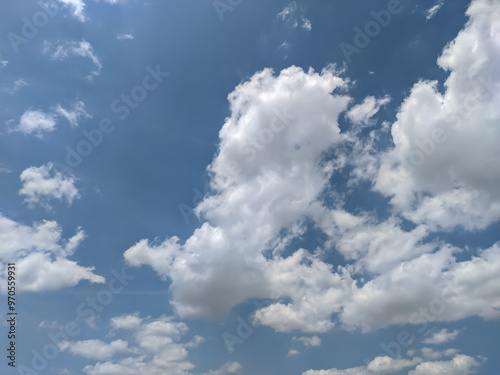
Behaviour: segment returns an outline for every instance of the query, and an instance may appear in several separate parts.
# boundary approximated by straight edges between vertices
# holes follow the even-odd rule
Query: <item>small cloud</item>
[[[134,38],[135,37],[131,34],[120,34],[122,35],[117,35],[117,39],[120,40],[133,40]]]
[[[21,117],[18,125],[11,131],[19,131],[27,135],[31,134],[35,134],[36,137],[41,137],[42,133],[47,132],[51,132],[55,130],[56,126],[56,119],[52,113],[46,113],[42,110],[27,110]]]
[[[300,27],[309,32],[312,28],[312,24],[310,20],[306,18],[303,14],[305,8],[301,6],[298,6],[297,2],[293,1],[293,2],[284,7],[282,11],[278,13],[277,18],[281,19],[285,23],[292,26],[294,28]]]
[[[280,13],[278,13],[277,17],[282,19],[282,21],[286,21],[290,19],[297,9],[297,4],[296,2],[292,2],[286,6],[285,7]]]
[[[285,41],[277,48],[282,49],[286,49],[290,48],[290,44],[286,41]]]
[[[448,331],[447,329],[443,329],[439,331],[434,333],[433,333],[431,337],[426,338],[423,342],[425,344],[442,344],[455,339],[458,335],[460,332],[460,330]]]
[[[321,345],[321,338],[317,337],[319,336],[314,336],[308,337],[305,336],[301,337],[293,337],[292,340],[297,341],[301,343],[307,348],[313,347],[317,347]]]
[[[430,20],[440,9],[443,6],[444,2],[443,0],[439,0],[437,3],[426,11],[426,20]]]
[[[0,173],[5,173],[7,174],[12,172],[9,168],[5,166],[1,163],[0,164]]]
[[[87,78],[91,80],[95,76],[99,76],[102,69],[102,65],[99,59],[94,53],[92,45],[84,39],[79,42],[66,42],[57,46],[55,50],[51,55],[52,60],[64,60],[71,56],[78,56],[90,59],[96,68]],[[52,48],[52,44],[50,42],[44,41],[44,48],[42,52],[46,54],[50,52]]]
[[[72,175],[64,175],[60,172],[56,170],[53,163],[49,163],[40,167],[30,167],[26,169],[21,173],[20,178],[22,185],[19,194],[25,196],[24,202],[29,204],[32,208],[36,203],[50,209],[49,200],[54,199],[61,201],[66,201],[67,205],[71,205],[74,199],[78,199],[80,197],[75,184],[76,178]],[[73,239],[74,243],[68,243],[68,251],[73,251],[76,246],[82,239],[78,236]]]
[[[8,65],[8,61],[6,60],[2,60],[0,56],[0,69],[1,69]]]
[[[380,109],[384,105],[390,102],[390,97],[386,96],[382,98],[377,99],[373,96],[369,96],[364,99],[362,103],[354,106],[347,112],[346,116],[356,127],[374,125],[372,118]]]
[[[287,355],[288,357],[300,354],[300,351],[294,349],[290,349]]]
[[[86,17],[84,13],[85,6],[86,6],[83,0],[56,0],[60,2],[64,7],[69,9],[74,17],[78,20],[82,22],[86,22]]]
[[[22,78],[15,81],[14,82],[12,87],[10,88],[0,88],[0,92],[4,92],[12,95],[13,94],[17,92],[20,88],[25,87],[30,85]]]
[[[72,109],[68,110],[64,109],[60,104],[55,109],[55,113],[65,118],[70,123],[72,127],[78,127],[78,121],[83,118],[92,118],[92,116],[85,111],[85,105],[82,101],[78,101],[73,105]]]
[[[302,16],[301,18],[302,22],[302,28],[308,30],[306,31],[310,31],[312,29],[312,25],[309,19],[306,18]]]

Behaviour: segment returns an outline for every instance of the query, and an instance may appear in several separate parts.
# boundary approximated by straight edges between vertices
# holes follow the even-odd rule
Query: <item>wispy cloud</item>
[[[102,65],[99,59],[94,53],[92,45],[83,38],[80,42],[65,42],[57,46],[53,52],[52,43],[44,40],[44,46],[43,53],[47,54],[51,54],[51,58],[54,60],[64,60],[72,56],[78,56],[90,59],[95,66],[95,70],[90,73],[86,78],[91,79],[96,76],[99,76],[102,69]]]
[[[440,9],[444,4],[444,0],[439,0],[437,3],[426,11],[426,20],[430,20]]]
[[[132,40],[134,39],[134,35],[130,34],[119,34],[121,35],[117,35],[117,39],[120,40]]]

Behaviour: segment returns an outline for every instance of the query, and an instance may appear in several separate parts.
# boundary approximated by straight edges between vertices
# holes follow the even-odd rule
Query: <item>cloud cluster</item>
[[[34,135],[39,138],[42,138],[44,133],[50,133],[57,129],[58,118],[63,118],[69,122],[71,126],[75,127],[78,126],[80,121],[93,117],[85,110],[85,104],[81,101],[76,101],[69,110],[59,104],[49,110],[45,111],[40,109],[34,110],[30,109],[25,111],[21,117],[18,123],[11,127],[8,131],[19,132],[28,135]]]
[[[2,269],[6,270],[6,262],[16,262],[18,287],[18,291],[31,291],[35,292],[47,290],[55,290],[65,287],[74,286],[83,280],[88,280],[93,283],[104,283],[105,278],[94,274],[94,267],[82,267],[76,262],[68,259],[75,251],[85,237],[84,231],[78,227],[76,234],[68,239],[62,239],[62,228],[54,221],[45,221],[37,223],[30,227],[14,221],[0,214],[0,263]],[[0,287],[2,292],[6,292],[7,284],[5,272],[2,272],[1,279],[2,283]]]
[[[231,113],[221,129],[218,153],[208,168],[212,189],[194,210],[204,222],[184,243],[176,235],[154,244],[144,238],[124,252],[125,261],[132,266],[150,265],[163,279],[170,280],[171,302],[181,317],[222,317],[234,306],[249,298],[273,299],[271,304],[256,311],[253,320],[281,331],[328,332],[338,323],[346,329],[370,330],[396,324],[413,324],[423,326],[432,321],[453,321],[473,316],[489,319],[500,319],[500,293],[497,287],[500,270],[500,243],[478,250],[465,257],[458,257],[464,250],[437,240],[428,240],[431,234],[460,226],[470,230],[481,230],[500,218],[498,128],[500,92],[495,82],[499,79],[495,62],[499,60],[499,8],[490,0],[476,0],[467,10],[470,20],[459,34],[443,51],[437,63],[450,73],[441,93],[436,82],[418,81],[399,109],[396,123],[383,125],[394,145],[377,154],[374,136],[364,143],[356,142],[360,128],[371,124],[374,116],[390,99],[370,97],[348,109],[352,99],[345,94],[350,82],[331,66],[319,73],[290,66],[276,75],[269,69],[258,72],[229,95]],[[371,213],[351,212],[344,206],[343,197],[333,191],[332,181],[346,173],[346,165],[353,171],[346,186],[353,187],[363,178],[373,184],[373,190],[390,200],[389,215],[383,219]],[[315,252],[304,249],[286,252],[291,241],[303,235],[312,224],[329,236],[324,250]],[[324,262],[323,252],[328,249],[339,252],[347,262],[343,267]],[[337,121],[342,113],[354,126],[346,133],[341,133]],[[291,7],[279,16],[285,19],[290,15]],[[346,152],[353,143],[354,155]],[[416,154],[424,158],[416,165]]]
[[[142,318],[136,314],[113,317],[111,321],[113,335],[127,333],[128,341],[120,339],[107,343],[100,340],[87,340],[72,342],[63,342],[58,345],[61,350],[69,350],[72,354],[100,361],[92,365],[85,366],[83,372],[90,375],[159,375],[165,374],[180,375],[189,375],[195,366],[191,363],[188,357],[188,349],[199,346],[204,340],[201,336],[194,336],[190,341],[180,342],[181,338],[187,334],[189,330],[185,323],[175,321],[174,317],[162,315],[158,319]],[[223,364],[218,370],[211,370],[203,375],[224,375],[240,373],[241,367],[236,361]],[[121,353],[127,353],[124,358],[122,354],[119,359],[113,359],[114,356]]]
[[[443,361],[427,361],[420,357],[415,357],[411,359],[405,359],[401,358],[395,359],[387,356],[377,357],[367,364],[367,366],[361,366],[353,368],[343,369],[309,370],[301,374],[303,375],[367,375],[394,374],[410,367],[415,369],[408,371],[408,375],[446,375],[450,374],[457,375],[467,375],[474,374],[476,369],[480,366],[480,362],[474,358],[466,355],[456,354],[451,360]]]

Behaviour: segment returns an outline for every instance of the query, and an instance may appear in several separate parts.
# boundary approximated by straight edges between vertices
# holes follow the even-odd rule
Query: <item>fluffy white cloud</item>
[[[410,323],[418,325],[419,329],[424,329],[430,321],[453,321],[476,315],[488,319],[500,319],[500,291],[494,287],[498,282],[498,275],[500,271],[500,242],[481,252],[469,261],[457,262],[453,255],[458,249],[447,246],[432,254],[424,254],[409,261],[402,262],[400,265],[368,282],[354,292],[351,300],[346,303],[340,317],[345,326],[361,327],[365,331],[375,328],[381,328],[393,324],[405,324]]]
[[[93,273],[94,267],[83,267],[66,258],[72,255],[81,242],[85,238],[85,234],[80,228],[75,235],[67,240],[62,240],[61,229],[55,221],[45,221],[35,224],[31,227],[18,223],[0,214],[0,260],[0,264],[5,271],[7,262],[16,262],[17,266],[18,291],[33,291],[54,290],[78,284],[82,280],[88,280],[94,283],[104,283],[104,278]],[[2,272],[2,282],[1,289],[5,294],[7,285],[5,272]]]
[[[79,198],[79,194],[75,185],[75,177],[72,175],[64,175],[54,169],[53,163],[49,163],[40,167],[30,167],[21,172],[20,179],[23,185],[18,194],[25,196],[25,202],[31,205],[40,204],[49,207],[48,200],[55,199],[62,201],[66,201],[68,205],[72,205],[73,200]]]
[[[386,221],[378,222],[375,218],[368,215],[354,215],[342,209],[327,210],[318,203],[314,203],[310,209],[310,213],[316,224],[321,229],[329,236],[330,240],[326,243],[327,247],[334,246],[348,260],[355,260],[354,271],[359,272],[368,271],[372,273],[382,273],[389,270],[398,265],[403,261],[412,259],[421,254],[432,252],[437,246],[433,244],[423,242],[429,232],[425,226],[421,225],[410,231],[404,231],[400,226],[400,220],[394,217],[390,217]]]
[[[387,356],[377,357],[370,362],[367,366],[362,366],[346,369],[310,370],[306,371],[301,375],[370,375],[393,374],[405,369],[416,366],[416,368],[408,372],[408,375],[467,375],[475,373],[480,364],[477,360],[469,356],[458,354],[448,361],[425,361],[420,357],[415,357],[411,359],[405,359],[401,358],[395,359]]]
[[[301,343],[306,347],[316,347],[321,345],[321,340],[318,336],[314,336],[308,337],[304,336],[302,337],[293,337],[292,339]]]
[[[423,362],[417,366],[415,370],[410,371],[407,375],[446,375],[450,374],[457,375],[467,375],[476,373],[476,370],[480,364],[477,360],[469,356],[463,355],[457,355],[452,360],[446,361]]]
[[[105,360],[110,359],[117,353],[125,353],[130,351],[128,347],[128,342],[123,340],[116,340],[109,343],[99,340],[84,340],[74,342],[64,341],[59,344],[59,350],[63,351],[67,350],[73,354],[85,357],[86,358],[98,360]]]
[[[449,331],[447,329],[443,328],[443,329],[437,332],[432,333],[432,336],[427,338],[422,342],[425,344],[442,344],[455,339],[458,335],[460,332],[459,330]]]
[[[44,132],[51,132],[55,130],[56,126],[56,119],[52,113],[46,113],[41,110],[27,110],[21,117],[19,123],[14,130],[19,131],[25,134],[30,134],[35,133],[35,135],[40,136]]]
[[[99,76],[102,69],[102,65],[99,59],[94,53],[92,45],[84,39],[79,42],[67,42],[57,45],[54,52],[51,42],[44,41],[44,53],[50,53],[52,59],[57,60],[64,60],[72,56],[78,56],[82,57],[87,58],[92,62],[96,69],[90,73],[86,78],[91,79],[96,76]]]
[[[413,140],[426,136],[440,141],[443,134],[435,134],[435,126],[451,127],[449,116],[475,87],[469,77],[496,74],[492,62],[499,41],[492,29],[497,30],[492,1],[474,1],[468,11],[471,21],[442,55],[438,63],[451,71],[443,96],[432,83],[418,82],[400,109],[392,131],[395,147],[381,156],[361,153],[359,144],[353,148],[363,156],[362,165],[368,179],[374,178],[374,189],[391,198],[394,211],[384,222],[368,213],[348,213],[339,202],[325,208],[322,193],[336,197],[329,184],[333,173],[351,162],[352,155],[342,154],[356,134],[341,134],[337,122],[338,115],[345,111],[352,98],[338,94],[349,83],[330,67],[319,74],[294,67],[283,70],[277,77],[268,69],[257,73],[247,82],[240,84],[229,96],[231,113],[221,129],[218,153],[208,168],[212,190],[194,209],[204,223],[183,243],[175,236],[153,243],[143,239],[123,253],[130,266],[150,265],[162,278],[170,279],[171,302],[181,317],[222,317],[234,306],[249,298],[273,299],[272,304],[255,311],[254,320],[280,331],[326,332],[335,326],[334,315],[344,328],[367,331],[395,324],[411,324],[423,326],[432,321],[453,321],[473,316],[489,319],[500,319],[500,293],[496,286],[500,272],[500,245],[496,244],[464,261],[457,261],[455,255],[462,250],[441,242],[429,242],[428,235],[438,229],[463,225],[469,229],[482,228],[497,218],[498,154],[495,142],[498,93],[496,87],[483,95],[477,105],[456,127],[456,134],[427,155],[432,161],[415,169],[414,173],[400,178],[401,163],[410,151]],[[300,249],[285,257],[283,251],[291,240],[303,234],[310,219],[329,236],[328,244],[343,255],[350,264],[345,267],[336,267],[323,261],[321,251],[313,253]],[[365,100],[350,116],[357,121],[367,121],[388,98]],[[472,139],[484,147],[468,148],[464,142]],[[473,59],[469,53],[472,43],[479,52]],[[415,222],[404,226],[399,214]]]
[[[12,127],[9,131],[18,131],[28,135],[33,134],[41,139],[43,133],[51,132],[56,129],[58,117],[63,117],[74,127],[78,126],[78,122],[83,119],[89,118],[93,117],[87,113],[85,109],[85,103],[78,101],[73,104],[72,109],[65,109],[60,104],[48,111],[38,110],[28,110],[24,112],[19,121],[19,123]]]
[[[443,351],[435,351],[432,349],[427,347],[423,347],[421,350],[422,357],[427,361],[430,360],[435,360],[444,357],[453,357],[457,355],[459,351],[456,349],[447,349]]]
[[[414,366],[422,361],[422,358],[418,357],[411,359],[396,359],[386,356],[380,356],[373,359],[367,366],[363,366],[347,369],[340,369],[316,370],[309,370],[301,374],[303,375],[368,375],[389,374]]]
[[[375,189],[390,197],[396,210],[416,223],[424,223],[433,228],[450,230],[457,226],[461,226],[468,230],[481,229],[500,218],[500,171],[497,167],[500,163],[497,140],[500,136],[500,128],[496,125],[500,116],[500,78],[497,67],[500,56],[500,39],[497,34],[500,27],[500,9],[494,0],[478,0],[472,2],[467,12],[470,20],[465,27],[444,50],[438,61],[439,66],[449,72],[444,92],[440,94],[437,81],[423,81],[417,82],[397,113],[397,120],[392,126],[392,136],[395,147],[383,156],[375,183]]]
[[[111,324],[115,330],[126,330],[132,337],[129,341],[117,340],[107,344],[99,340],[89,340],[76,343],[62,343],[62,347],[82,356],[99,360],[106,359],[111,359],[113,355],[119,352],[130,352],[134,355],[122,359],[99,362],[93,365],[88,365],[82,370],[88,375],[161,375],[165,374],[180,375],[189,375],[195,366],[189,361],[187,349],[198,345],[204,340],[197,335],[189,342],[179,342],[182,336],[188,334],[188,328],[185,323],[175,321],[173,317],[163,315],[155,320],[148,318],[141,318],[136,314],[115,317],[111,319]],[[242,369],[238,362],[230,362],[222,365],[218,370],[211,370],[203,375],[216,375],[237,374]]]
[[[346,87],[346,81],[335,75],[333,69],[325,70],[320,74],[291,66],[275,77],[272,71],[267,69],[254,75],[249,81],[238,86],[229,96],[232,113],[220,131],[220,146],[218,154],[208,169],[212,176],[213,195],[206,197],[196,208],[197,213],[208,220],[183,244],[174,236],[157,245],[150,245],[147,240],[142,240],[124,253],[127,264],[135,266],[144,264],[152,266],[162,277],[169,277],[172,281],[173,304],[181,316],[206,316],[219,317],[227,313],[231,307],[250,297],[290,298],[292,302],[286,304],[279,302],[256,313],[256,319],[279,330],[303,329],[312,332],[321,332],[333,327],[329,316],[339,308],[339,301],[347,292],[352,282],[347,276],[331,273],[331,267],[302,250],[287,258],[282,258],[276,250],[273,259],[267,260],[262,254],[263,250],[282,248],[287,241],[301,232],[301,222],[308,207],[318,196],[326,185],[333,166],[329,163],[319,163],[323,154],[342,140],[336,119],[347,106],[350,98],[334,93]]]
[[[346,116],[353,124],[357,125],[366,126],[374,123],[374,121],[371,121],[372,117],[379,111],[382,106],[390,102],[390,97],[386,96],[378,99],[372,96],[367,96],[363,101],[363,102],[354,106],[347,112]]]

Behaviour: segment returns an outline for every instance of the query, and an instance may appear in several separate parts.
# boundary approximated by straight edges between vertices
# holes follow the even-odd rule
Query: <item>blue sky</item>
[[[452,1],[279,1],[219,0],[213,1],[49,0],[10,2],[0,14],[0,235],[2,347],[8,348],[7,263],[16,262],[16,350],[15,369],[4,356],[0,365],[4,374],[176,375],[275,374],[321,375],[396,374],[495,374],[499,364],[500,272],[499,113],[500,5],[494,0]]]

